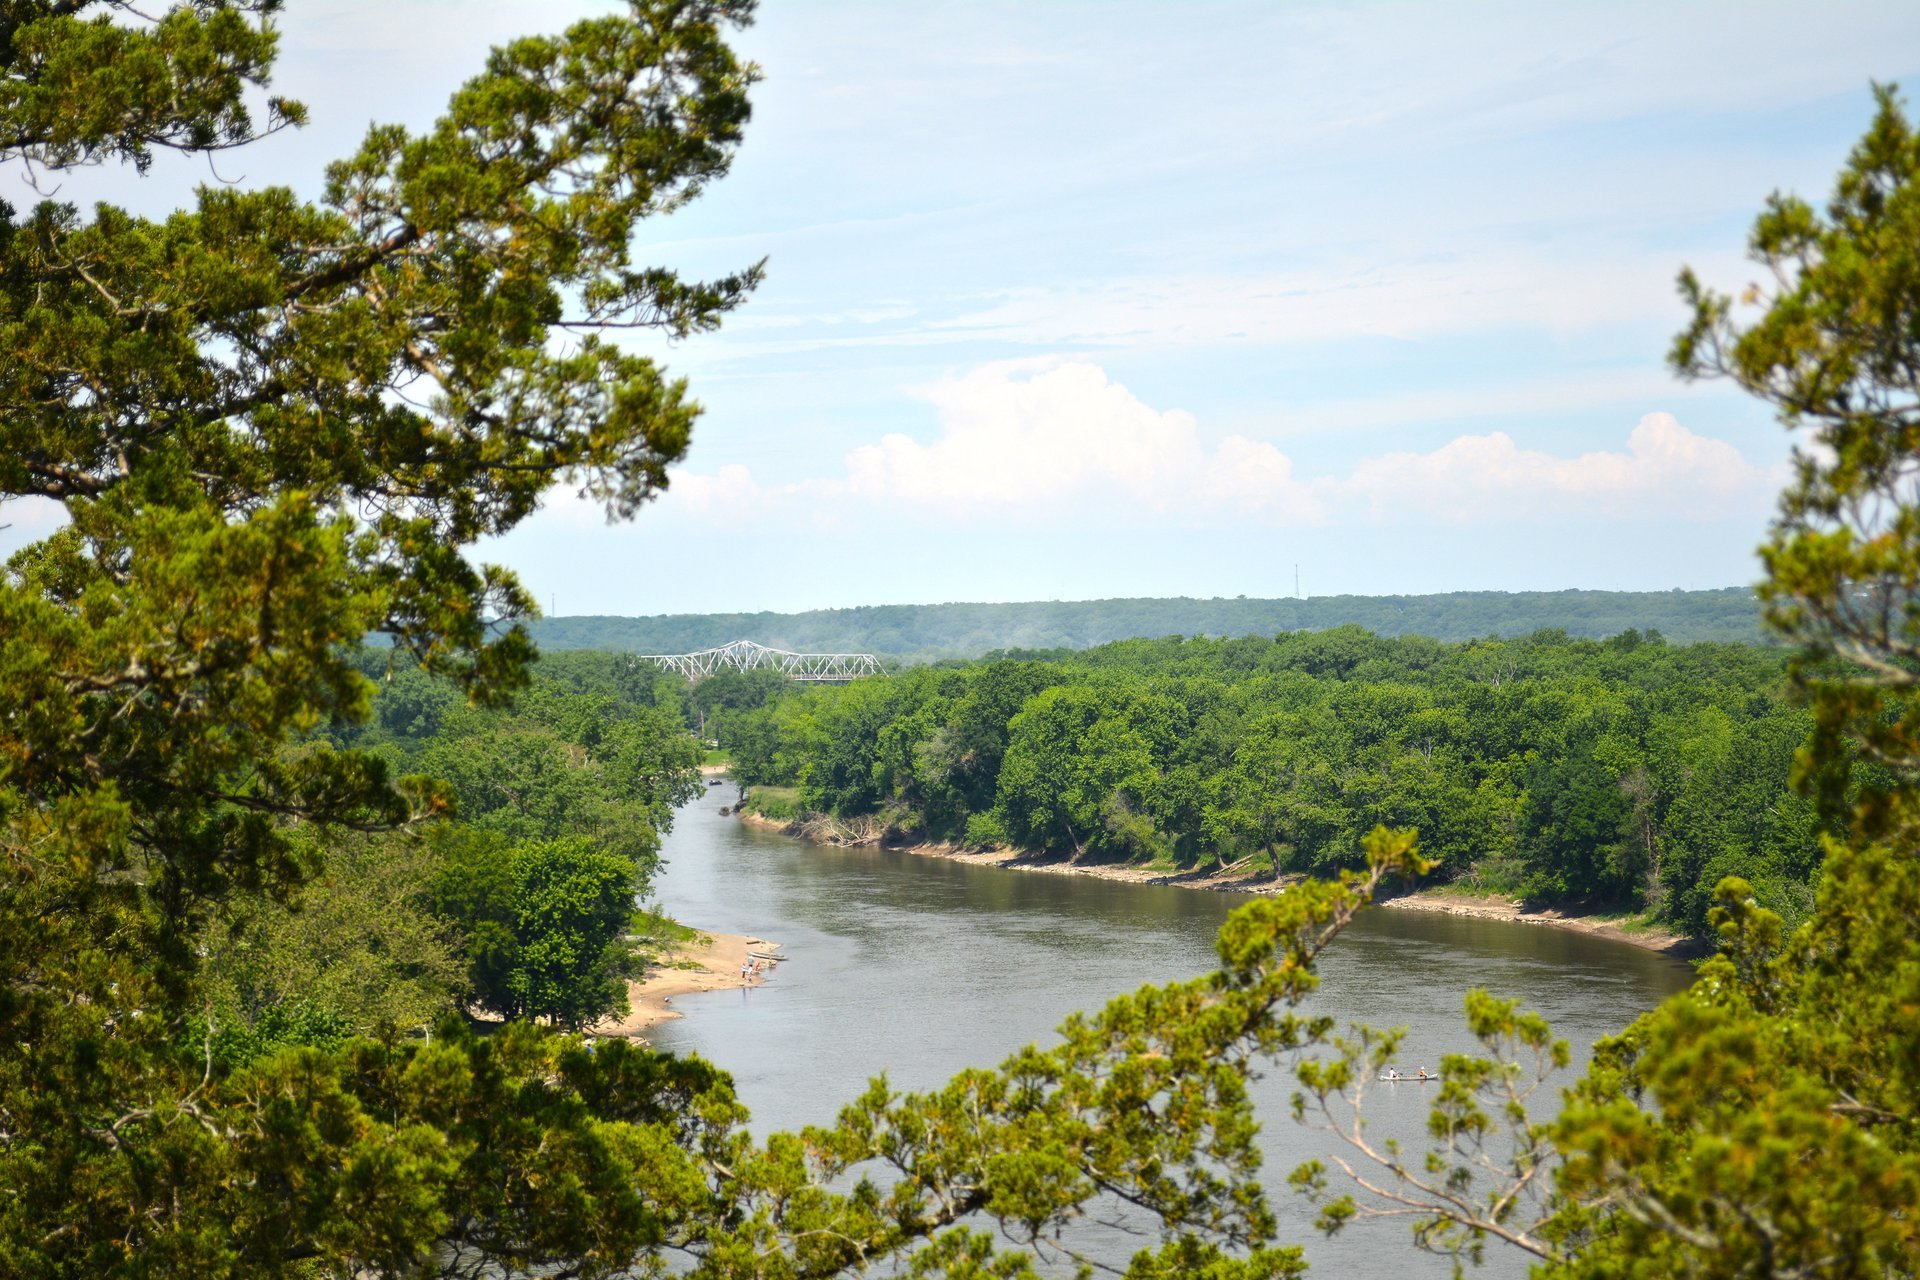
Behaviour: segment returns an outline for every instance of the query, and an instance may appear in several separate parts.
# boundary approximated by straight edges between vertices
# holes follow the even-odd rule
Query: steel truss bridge
[[[861,653],[803,654],[770,648],[747,640],[738,640],[722,646],[685,654],[666,655],[662,654],[637,655],[639,660],[679,674],[691,681],[697,681],[724,669],[743,671],[762,669],[778,670],[793,680],[822,683],[845,683],[861,676],[881,674],[881,667],[875,655]]]

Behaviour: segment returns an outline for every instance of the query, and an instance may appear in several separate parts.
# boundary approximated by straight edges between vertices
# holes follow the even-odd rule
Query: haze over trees
[[[1074,650],[1139,637],[1178,635],[1228,637],[1357,626],[1383,636],[1422,635],[1452,642],[1557,629],[1579,637],[1599,639],[1629,630],[1657,631],[1676,643],[1768,641],[1753,593],[1744,587],[1697,591],[1635,592],[1571,590],[1554,592],[1468,592],[1407,596],[1333,596],[1302,599],[1149,599],[868,606],[794,613],[687,614],[634,617],[559,616],[530,621],[529,630],[542,650],[581,649],[651,653],[690,652],[744,638],[793,651],[863,651],[917,662],[1017,650]]]
[[[588,1004],[614,979],[602,939],[621,883],[643,879],[657,826],[686,785],[687,743],[652,691],[582,667],[529,692],[526,596],[510,575],[465,559],[567,481],[631,516],[683,451],[695,410],[679,383],[592,332],[627,323],[686,333],[713,326],[757,276],[691,283],[629,261],[635,221],[689,198],[728,167],[754,74],[724,42],[744,0],[636,0],[624,10],[498,50],[426,134],[379,126],[310,205],[284,190],[221,187],[163,222],[48,201],[0,223],[0,495],[59,501],[71,524],[7,562],[0,602],[0,1269],[27,1276],[839,1275],[896,1264],[913,1276],[1025,1278],[1101,1194],[1123,1196],[1152,1224],[1127,1274],[1236,1280],[1299,1274],[1261,1182],[1248,1076],[1292,1065],[1308,1107],[1392,1056],[1392,1037],[1334,1038],[1330,1019],[1300,1013],[1317,957],[1382,885],[1428,871],[1410,832],[1369,832],[1363,869],[1246,904],[1222,928],[1215,973],[1130,994],[1063,1026],[1060,1040],[918,1095],[875,1084],[827,1127],[754,1141],[723,1072],[617,1041],[594,1048],[521,1016],[484,1038],[453,1018],[427,1036],[404,1022],[459,982],[565,1025],[585,1009],[553,976],[586,974]],[[1770,550],[1768,592],[1816,730],[1797,771],[1829,826],[1814,908],[1791,933],[1739,877],[1719,884],[1712,921],[1724,945],[1695,986],[1605,1045],[1565,1113],[1542,1129],[1507,1107],[1520,1058],[1563,1059],[1536,1018],[1481,996],[1467,1010],[1489,1056],[1449,1059],[1432,1130],[1441,1151],[1388,1173],[1431,1246],[1472,1251],[1498,1238],[1562,1275],[1910,1275],[1920,1250],[1917,792],[1920,526],[1913,498],[1920,146],[1890,93],[1825,214],[1783,198],[1758,223],[1753,246],[1780,284],[1750,325],[1703,289],[1675,361],[1690,373],[1728,373],[1815,433]],[[169,8],[27,0],[0,8],[0,156],[45,170],[233,146],[304,113],[285,100],[254,107],[275,53],[270,0]],[[1048,685],[1043,667],[985,666],[927,745],[973,820],[988,778],[1027,777],[1011,726],[1032,714],[1035,756],[1076,728],[1102,744],[1058,806],[1021,780],[1019,819],[1072,831],[1182,730],[1162,694],[1110,715],[1097,683]],[[382,884],[396,897],[378,927],[384,973],[318,961]],[[1565,780],[1592,800],[1541,820],[1589,830],[1616,756],[1603,733]],[[1295,1177],[1340,1230],[1368,1211],[1311,1166]],[[399,647],[378,722],[358,640],[374,632]],[[1276,733],[1247,756],[1314,788],[1320,775]],[[887,727],[877,703],[825,732],[829,750]],[[1627,673],[1688,660],[1643,638],[1621,660]],[[851,795],[879,781],[848,768],[827,781]],[[1360,657],[1340,685],[1379,697]],[[1504,1131],[1494,1166],[1468,1167]]]

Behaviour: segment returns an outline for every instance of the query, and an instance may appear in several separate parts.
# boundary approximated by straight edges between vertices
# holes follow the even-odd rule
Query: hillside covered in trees
[[[933,838],[1192,869],[1241,862],[1321,876],[1359,864],[1363,836],[1377,825],[1416,829],[1442,877],[1551,903],[1575,901],[1638,907],[1684,932],[1705,936],[1713,886],[1729,874],[1747,878],[1763,903],[1791,921],[1808,913],[1818,853],[1813,805],[1786,789],[1795,751],[1811,729],[1810,717],[1784,700],[1784,654],[1737,644],[1677,646],[1631,631],[1600,642],[1555,633],[1448,644],[1420,637],[1387,638],[1350,627],[1261,639],[1128,641],[1049,661],[1005,660],[917,669],[837,687],[792,688],[735,673],[709,679],[697,696],[717,708],[706,725],[732,753],[743,781],[794,788],[801,807],[844,817],[874,815],[901,840]]]
[[[1595,640],[1632,629],[1659,632],[1673,642],[1760,642],[1765,639],[1752,591],[1738,587],[1699,591],[1631,592],[1569,590],[1557,592],[1459,592],[1439,595],[1337,596],[1306,599],[1190,598],[869,606],[793,613],[682,614],[641,617],[552,617],[528,623],[533,639],[545,650],[588,649],[650,653],[688,652],[746,638],[777,648],[801,651],[863,651],[906,660],[981,656],[995,651],[1079,649],[1133,638],[1171,636],[1269,636],[1278,632],[1355,625],[1382,636],[1423,635],[1446,641],[1529,634],[1548,628]]]

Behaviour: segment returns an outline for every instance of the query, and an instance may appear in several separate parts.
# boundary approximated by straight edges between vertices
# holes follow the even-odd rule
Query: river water
[[[761,987],[676,998],[682,1017],[650,1033],[655,1047],[704,1057],[731,1072],[758,1134],[827,1122],[882,1069],[897,1089],[931,1089],[965,1066],[990,1066],[1029,1042],[1048,1043],[1063,1017],[1145,983],[1191,978],[1214,967],[1212,937],[1241,896],[975,866],[898,851],[816,846],[719,816],[736,791],[724,785],[682,808],[663,849],[668,866],[656,886],[664,910],[697,927],[776,940],[789,960]],[[1542,1012],[1584,1062],[1586,1047],[1688,983],[1689,966],[1641,949],[1551,928],[1416,912],[1367,912],[1323,958],[1316,1007],[1341,1019],[1407,1028],[1402,1066],[1436,1068],[1443,1053],[1475,1049],[1460,1014],[1465,991],[1480,986]],[[1327,1136],[1300,1128],[1290,1117],[1288,1081],[1278,1072],[1258,1087],[1271,1200],[1283,1224],[1283,1241],[1303,1244],[1319,1276],[1398,1279],[1449,1274],[1447,1261],[1417,1252],[1402,1220],[1365,1221],[1330,1241],[1312,1231],[1310,1208],[1285,1187],[1284,1176],[1300,1161],[1329,1149]],[[1381,1086],[1368,1095],[1369,1134],[1419,1143],[1430,1086]],[[1491,1276],[1524,1275],[1525,1257],[1502,1248],[1484,1270]],[[1115,1237],[1103,1247],[1115,1262],[1145,1242]]]

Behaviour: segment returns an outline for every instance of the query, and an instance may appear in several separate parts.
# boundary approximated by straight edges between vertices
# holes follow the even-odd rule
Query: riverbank
[[[1289,874],[1277,880],[1262,871],[1169,871],[1149,867],[1075,863],[1068,857],[997,848],[975,850],[949,843],[893,844],[871,825],[822,819],[811,822],[778,820],[743,811],[736,816],[746,824],[819,843],[852,847],[888,847],[912,854],[1010,870],[1089,877],[1131,883],[1231,893],[1274,894],[1305,877]],[[1679,958],[1693,958],[1709,953],[1711,945],[1657,928],[1625,928],[1612,917],[1555,910],[1528,910],[1518,901],[1495,895],[1466,895],[1443,888],[1425,889],[1381,901],[1384,908],[1433,912],[1547,926],[1614,941]]]
[[[629,1015],[595,1025],[589,1032],[596,1036],[633,1037],[662,1022],[683,1016],[670,1003],[674,998],[689,994],[762,984],[772,971],[764,966],[758,976],[742,981],[741,970],[752,952],[775,953],[779,944],[746,935],[702,932],[694,942],[680,949],[672,959],[642,980],[628,983]]]
[[[1653,927],[1623,926],[1617,917],[1549,909],[1528,909],[1519,902],[1499,895],[1468,895],[1444,889],[1429,889],[1384,901],[1379,905],[1392,909],[1433,912],[1457,916],[1492,919],[1564,929],[1635,946],[1684,959],[1695,959],[1711,953],[1710,943]]]

